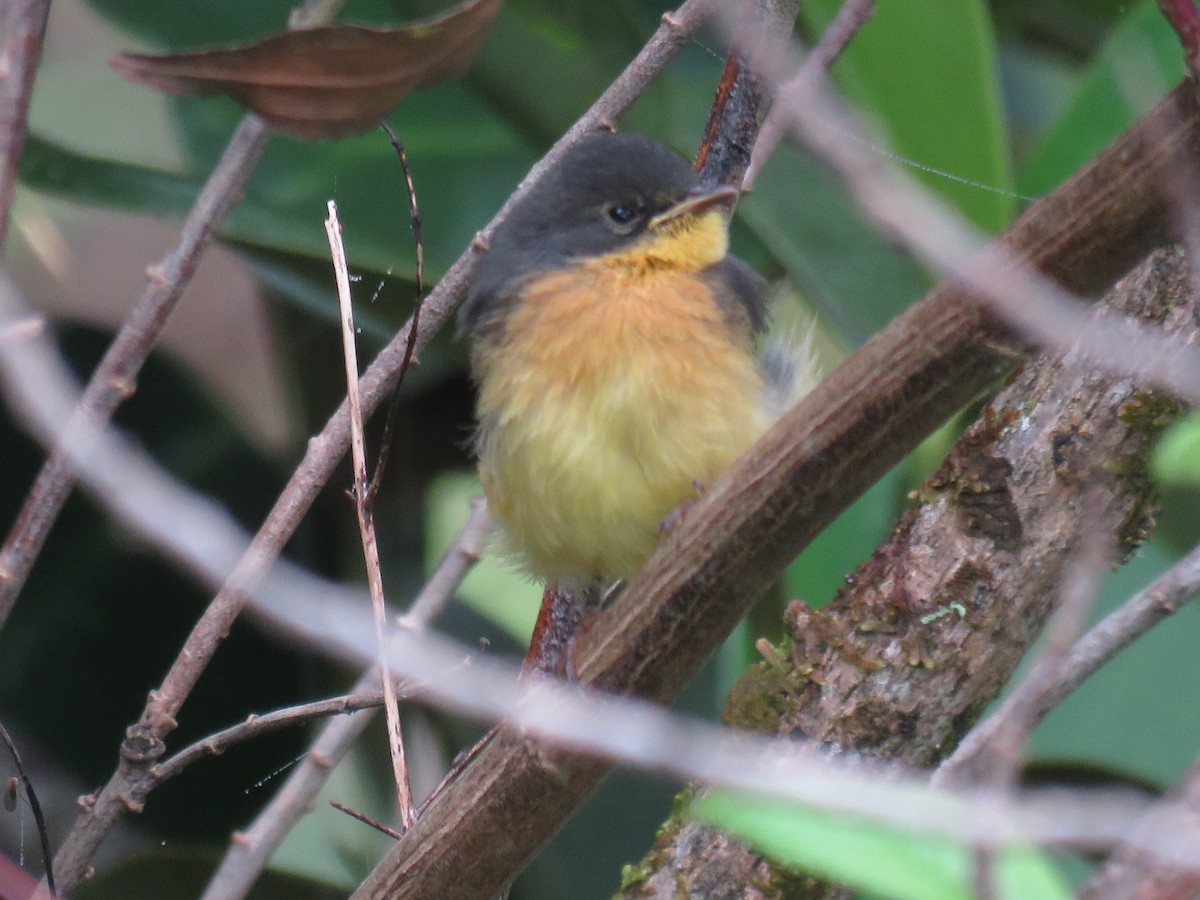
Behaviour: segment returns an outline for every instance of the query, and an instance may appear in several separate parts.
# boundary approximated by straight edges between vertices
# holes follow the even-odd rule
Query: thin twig
[[[305,454],[240,563],[196,625],[162,684],[153,692],[133,733],[155,747],[174,727],[177,714],[206,665],[247,601],[248,593],[279,554],[348,448],[348,406],[343,402],[318,435],[310,440]],[[687,0],[676,12],[664,15],[662,24],[635,59],[533,169],[469,249],[449,269],[424,303],[419,330],[411,321],[388,343],[360,380],[364,412],[372,412],[395,384],[411,331],[417,331],[417,353],[447,319],[464,294],[470,269],[492,231],[511,209],[581,136],[615,119],[629,107],[699,26],[713,15],[718,0]],[[152,760],[126,754],[104,788],[85,807],[55,860],[60,879],[67,888],[77,884],[96,850],[119,816],[145,798],[138,786]]]
[[[844,0],[837,14],[824,31],[800,67],[792,82],[798,92],[811,92],[824,80],[832,66],[842,54],[853,38],[874,14],[875,0]],[[756,143],[745,177],[745,189],[750,190],[762,166],[773,154],[787,130],[787,118],[782,104],[777,104],[767,115]]]
[[[401,405],[400,389],[407,371],[414,362],[421,307],[424,299],[424,250],[422,236],[422,224],[414,182],[403,144],[395,133],[386,122],[381,122],[380,127],[387,135],[398,157],[406,187],[410,210],[410,224],[415,246],[417,290],[408,341],[397,378],[381,439],[379,452],[368,492],[368,501],[373,500],[380,487],[390,453],[396,421]]]
[[[1076,895],[1081,900],[1194,900],[1200,896],[1200,759],[1196,759],[1163,799],[1129,827],[1131,840],[1116,849],[1103,864],[1095,870]],[[1173,859],[1169,861],[1143,848],[1148,839],[1154,846],[1173,845]]]
[[[147,268],[147,286],[112,341],[89,382],[64,438],[73,440],[111,418],[117,408],[135,391],[137,376],[198,267],[200,259],[241,196],[243,187],[264,149],[271,131],[256,115],[246,113],[182,225],[179,241],[158,263]],[[55,447],[42,466],[0,551],[0,629],[4,625],[52,526],[74,485],[69,462],[61,447]],[[320,3],[323,15],[332,16],[342,0],[308,0],[296,18],[304,25],[317,24],[311,9]]]
[[[335,274],[339,304],[351,431],[351,448],[354,477],[353,495],[363,549],[380,656],[380,666],[390,753],[401,821],[405,829],[411,826],[414,816],[395,684],[388,671],[386,660],[382,655],[388,628],[381,568],[370,500],[363,421],[358,383],[359,377],[350,281],[335,200],[328,202],[328,217],[325,223]]]
[[[933,776],[933,783],[938,786],[962,785],[978,779],[983,773],[990,748],[1013,710],[1026,708],[1035,725],[1106,663],[1161,621],[1172,615],[1200,594],[1200,547],[1196,547],[1163,574],[1133,596],[1084,635],[1063,659],[1056,678],[1045,684],[1024,681],[989,718],[973,729]]]
[[[373,717],[375,710],[371,709],[328,722],[306,756],[248,828],[235,836],[203,895],[202,900],[231,900],[244,897],[292,826],[309,808],[332,772]],[[479,498],[472,503],[472,512],[400,623],[412,630],[420,630],[429,626],[440,613],[481,555],[482,543],[491,527],[485,502]],[[351,695],[378,689],[380,683],[378,667],[371,666],[351,690]]]
[[[248,828],[235,832],[223,859],[210,880],[200,900],[240,900],[245,897],[273,854],[300,817],[312,808],[314,799],[327,782],[335,767],[350,751],[354,743],[374,718],[377,708],[366,708],[347,716],[338,716],[327,723],[304,757]],[[373,664],[351,688],[350,696],[380,690],[379,668]]]
[[[396,840],[402,839],[403,834],[370,817],[335,800],[329,800],[330,806],[359,821]]]
[[[29,106],[35,74],[40,59],[44,34],[51,0],[8,0],[0,14],[0,128],[0,259],[3,254],[22,149],[27,131]]]
[[[808,83],[796,75],[779,89],[775,107],[794,136],[836,170],[861,207],[888,233],[943,275],[961,280],[971,291],[973,302],[983,304],[1015,334],[1050,350],[1064,352],[1075,347],[1083,350],[1096,365],[1111,374],[1135,378],[1200,403],[1200,349],[1127,317],[1090,317],[1091,305],[1020,259],[1005,241],[991,241],[972,224],[855,138],[857,130],[850,117],[818,82]],[[1179,151],[1165,154],[1160,178],[1167,174]],[[1161,123],[1163,135],[1172,131],[1169,123]],[[1164,202],[1161,191],[1156,189],[1158,203]]]
[[[383,693],[378,690],[366,690],[273,711],[268,713],[251,715],[243,722],[212,734],[184,748],[153,768],[149,774],[159,784],[181,773],[185,768],[203,758],[221,754],[233,746],[282,729],[310,723],[316,719],[377,708],[384,703]]]
[[[485,543],[492,526],[485,499],[481,496],[471,500],[471,511],[463,526],[424,586],[414,599],[409,609],[398,621],[401,626],[416,629],[427,627],[441,612],[470,570],[483,555]]]
[[[52,895],[56,892],[52,858],[47,827],[41,806],[32,781],[22,762],[15,743],[5,728],[0,723],[0,739],[8,749],[23,785],[39,837],[40,846],[43,862],[46,885]]]
[[[784,797],[832,811],[986,844],[1006,845],[1014,833],[1034,841],[1082,841],[1106,846],[1122,836],[1129,816],[1146,808],[1143,799],[1073,791],[1069,805],[1061,797],[1024,793],[998,815],[978,814],[984,793],[949,794],[932,791],[898,770],[797,751],[793,740],[778,742],[760,735],[736,735],[709,723],[689,720],[654,703],[613,696],[578,685],[518,684],[515,667],[483,656],[463,665],[463,646],[430,633],[419,635],[401,630],[388,651],[394,671],[408,679],[412,692],[472,716],[509,719],[516,729],[507,736],[523,750],[522,759],[550,763],[563,762],[539,781],[540,798],[550,800],[579,759],[529,742],[535,738],[585,752],[589,759],[621,759],[652,771]],[[236,545],[246,538],[230,516],[220,513],[138,451],[110,426],[90,455],[69,448],[81,479],[116,519],[202,577],[215,582],[236,557]],[[371,623],[360,604],[360,595],[309,574],[273,572],[257,595],[260,611],[295,634],[372,655]],[[63,362],[45,340],[0,343],[0,372],[15,407],[36,420],[36,432],[53,435],[63,420],[56,414],[73,403]],[[501,800],[507,786],[502,773],[492,770],[487,806]],[[0,324],[9,320],[11,292],[0,277]],[[689,556],[682,547],[658,556],[660,561]],[[470,865],[453,873],[460,878],[476,875]],[[718,481],[711,496],[731,490]],[[705,578],[723,572],[719,566],[705,569]],[[513,827],[526,827],[510,815],[507,820]],[[688,522],[677,534],[687,538]],[[442,862],[454,866],[453,854]],[[173,527],[184,520],[189,529]]]

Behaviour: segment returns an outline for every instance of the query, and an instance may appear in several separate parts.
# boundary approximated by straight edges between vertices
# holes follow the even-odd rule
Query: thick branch
[[[691,509],[680,530],[576,644],[577,669],[585,680],[610,690],[670,700],[784,566],[845,507],[943,421],[1015,364],[1015,357],[969,297],[951,283],[938,288],[858,351],[794,408]],[[602,762],[555,750],[504,729],[430,807],[354,896],[363,898],[472,897],[500,887],[593,790],[608,769]],[[1028,209],[1002,238],[1013,253],[1080,294],[1097,293],[1168,236],[1170,223],[1158,189],[1164,170],[1180,156],[1195,160],[1200,121],[1189,85],[1177,90],[1075,177]]]
[[[1078,356],[1033,362],[987,406],[979,421],[957,442],[943,466],[924,486],[921,505],[907,512],[886,542],[858,570],[830,605],[814,612],[795,602],[787,615],[794,657],[760,664],[738,682],[724,713],[733,725],[779,734],[801,735],[839,749],[929,766],[941,758],[1008,680],[1051,612],[1085,526],[1104,536],[1109,559],[1124,557],[1149,528],[1151,486],[1143,459],[1149,442],[1176,406],[1124,380],[1103,376]],[[753,852],[701,824],[689,823],[663,833],[650,857],[663,865],[627,896],[661,897],[663,884],[689,884],[725,867],[770,877],[770,867]],[[1187,299],[1189,271],[1173,250],[1153,257],[1115,288],[1109,306],[1195,337],[1197,298]]]
[[[980,770],[995,736],[998,725],[1016,703],[1027,703],[1035,722],[1039,722],[1088,678],[1119,653],[1164,619],[1172,615],[1200,594],[1200,547],[1197,547],[1087,632],[1071,649],[1056,680],[1048,686],[1023,684],[985,721],[971,731],[954,752],[938,769],[933,780],[934,785],[949,786],[971,783],[982,777]]]
[[[197,623],[159,689],[153,692],[139,722],[128,730],[117,769],[99,794],[85,799],[80,816],[54,862],[62,883],[68,887],[77,883],[100,842],[124,810],[138,810],[145,799],[146,772],[163,750],[163,738],[175,727],[175,718],[189,693],[246,602],[248,591],[277,557],[348,448],[348,404],[342,403],[319,434],[310,440],[307,451],[239,565]],[[673,14],[664,17],[662,25],[626,70],[537,165],[473,245],[450,268],[423,305],[416,345],[418,352],[449,317],[465,291],[468,273],[480,248],[511,207],[581,135],[615,119],[628,108],[715,7],[715,0],[688,0]],[[360,387],[364,412],[371,413],[394,387],[404,360],[412,323],[410,319],[361,377]]]
[[[704,180],[739,186],[750,162],[750,154],[763,119],[770,92],[769,87],[748,63],[751,59],[764,58],[773,59],[786,45],[800,7],[800,0],[759,0],[747,4],[754,12],[744,17],[728,57],[695,162],[696,169]]]

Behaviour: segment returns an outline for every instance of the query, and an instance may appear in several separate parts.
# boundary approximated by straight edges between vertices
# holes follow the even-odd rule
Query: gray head
[[[653,217],[675,206],[701,188],[699,179],[686,159],[668,147],[643,135],[596,132],[583,137],[514,209],[497,230],[474,271],[471,291],[459,314],[459,334],[473,330],[495,302],[502,302],[513,286],[530,273],[558,268],[573,260],[604,255],[636,241],[645,232]]]

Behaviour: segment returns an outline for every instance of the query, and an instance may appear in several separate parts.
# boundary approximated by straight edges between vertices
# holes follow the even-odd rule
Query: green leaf
[[[781,147],[760,174],[753,190],[739,204],[735,227],[749,232],[764,248],[808,302],[819,308],[849,341],[859,345],[927,291],[930,280],[916,261],[890,246],[859,214],[827,169],[791,147]],[[771,260],[751,260],[762,264]]]
[[[399,162],[381,131],[339,144],[315,144],[282,137],[273,138],[222,234],[264,249],[288,251],[324,261],[329,251],[322,225],[329,197],[337,200],[351,266],[415,277],[415,257],[409,225],[409,206]],[[456,83],[411,96],[401,105],[399,133],[407,148],[422,216],[428,278],[431,282],[457,257],[496,210],[534,159],[501,123],[489,119],[469,92]],[[181,107],[194,107],[183,116],[197,160],[193,174],[178,174],[95,157],[31,136],[21,161],[23,183],[34,189],[88,203],[107,205],[130,211],[183,217],[203,183],[203,176],[223,148],[240,114],[233,102],[188,99],[177,101]],[[476,112],[474,127],[464,134],[452,116]]]
[[[849,886],[899,900],[972,900],[975,896],[975,860],[973,848],[943,838],[914,834],[819,811],[778,800],[717,791],[700,798],[693,808],[698,815],[731,832],[782,863]],[[1003,900],[1059,900],[1070,896],[1058,873],[1043,855],[1030,848],[1009,848],[996,853],[993,861],[996,895]]]
[[[1154,474],[1159,483],[1165,485],[1190,485],[1200,487],[1200,414],[1192,413],[1180,418],[1165,431],[1154,452],[1152,466]]]
[[[1153,1],[1144,0],[1136,5],[1112,36],[1090,68],[1075,96],[1053,129],[1046,134],[1031,154],[1019,177],[1019,189],[1023,194],[1038,195],[1048,192],[1092,158],[1147,110],[1169,89],[1183,77],[1184,69],[1178,41]]]
[[[157,215],[184,216],[202,185],[201,179],[163,171],[140,165],[108,160],[82,154],[62,145],[31,134],[26,140],[20,162],[20,177],[23,183],[32,189],[87,204],[111,206],[121,209]]]
[[[854,105],[874,116],[886,135],[891,150],[921,166],[935,168],[964,182],[933,172],[919,170],[916,176],[988,233],[997,233],[1008,223],[1015,208],[1010,155],[997,70],[996,48],[987,6],[980,0],[927,0],[923,2],[883,1],[835,66],[832,75]],[[838,0],[811,0],[802,6],[802,19],[817,34],[842,5]]]

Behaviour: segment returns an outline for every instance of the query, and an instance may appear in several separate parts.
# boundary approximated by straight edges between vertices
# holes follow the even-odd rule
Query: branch
[[[76,440],[111,419],[117,407],[135,392],[137,376],[199,265],[201,257],[240,198],[245,183],[261,155],[271,131],[253,113],[244,115],[216,167],[211,173],[182,226],[179,242],[162,260],[147,269],[147,286],[111,343],[89,381],[80,404],[71,417],[64,440]],[[42,467],[5,542],[0,549],[0,629],[4,625],[54,522],[74,485],[68,456],[61,445],[55,447]],[[315,12],[331,17],[341,3],[328,0],[309,0],[292,19],[302,25],[318,24]]]
[[[27,130],[29,105],[50,6],[50,0],[9,0],[0,14],[0,109],[0,259],[4,248],[21,153]]]
[[[507,718],[524,736],[536,736],[656,772],[771,795],[905,829],[917,829],[985,847],[1009,846],[1013,834],[1038,842],[1084,841],[1089,846],[1110,846],[1126,837],[1125,823],[1148,808],[1144,799],[1076,791],[1068,799],[1025,791],[1000,810],[987,792],[953,795],[932,790],[901,771],[856,762],[839,763],[822,754],[796,754],[795,742],[729,732],[710,724],[689,720],[646,702],[547,681],[520,685],[514,665],[470,653],[464,646],[431,633],[396,632],[388,656],[394,672],[408,680],[408,690],[448,709],[480,718]],[[124,527],[210,583],[218,583],[248,540],[232,518],[166,473],[110,426],[86,456],[71,450],[77,474],[96,500]],[[257,610],[289,634],[355,660],[373,659],[375,647],[370,616],[364,612],[362,592],[335,585],[285,564],[270,573],[256,592]],[[79,394],[56,351],[46,339],[33,335],[18,341],[0,342],[0,378],[12,405],[36,434],[52,439]],[[0,277],[0,329],[25,317],[23,305]],[[1157,844],[1148,841],[1142,848],[1157,854]]]
[[[387,625],[381,567],[373,518],[370,482],[367,469],[364,427],[358,383],[359,376],[350,280],[335,201],[329,200],[325,225],[334,267],[339,304],[350,422],[352,459],[354,478],[352,493],[362,544],[378,644],[381,656],[380,667],[389,750],[402,825],[405,829],[412,824],[414,808],[409,781],[395,682],[389,675],[383,652],[386,642]],[[411,361],[411,341],[401,370]],[[414,321],[419,314],[419,303],[414,312]]]
[[[1118,542],[1126,535],[1111,533],[1110,522],[1090,516],[1091,510],[1105,509],[1112,487],[1090,483],[1094,476],[1068,494],[1078,510],[1090,512],[1079,519],[1070,534],[1071,551],[1052,557],[1059,563],[1054,572],[1061,581],[1055,586],[1056,612],[1045,630],[1041,648],[1021,686],[1028,690],[1016,692],[1026,698],[1009,705],[1003,713],[994,717],[995,732],[978,783],[991,784],[1010,792],[1018,785],[1024,748],[1039,720],[1032,698],[1059,679],[1070,647],[1084,627],[1099,594],[1102,580],[1112,564],[1114,536]],[[1072,438],[1073,416],[1083,395],[1075,394],[1061,399],[1056,410],[1056,429],[1050,433]],[[1044,564],[1044,558],[1035,546],[1031,552],[1022,548],[1021,575],[1025,576],[1031,563]],[[1145,475],[1145,446],[1135,447],[1132,457],[1119,460],[1141,468],[1141,476]],[[1131,495],[1134,506],[1151,503],[1150,488],[1144,483]],[[1140,400],[1116,407],[1116,418],[1100,420],[1101,427],[1113,427],[1124,411]],[[1112,460],[1096,460],[1092,454],[1091,468],[1116,462]],[[1018,479],[1026,474],[1014,466],[1010,479]],[[1038,475],[1046,474],[1045,468],[1036,466],[1030,467]],[[981,467],[991,462],[985,457],[979,460]],[[1051,436],[1050,447],[1057,447],[1056,438]],[[1018,399],[1010,393],[1007,403]]]
[[[1162,415],[1178,407],[1127,381],[1100,375],[1076,352],[1065,359],[1046,357],[1033,362],[997,395],[921,490],[921,505],[907,512],[884,544],[852,576],[830,604],[814,612],[798,601],[787,612],[792,656],[759,664],[737,682],[723,716],[732,725],[780,735],[801,735],[842,752],[858,752],[926,768],[938,760],[1009,679],[1051,611],[1079,547],[1081,522],[1086,520],[1104,542],[1104,555],[1112,559],[1142,537],[1149,526],[1151,484],[1145,473],[1145,454]],[[775,871],[756,854],[706,825],[683,821],[665,831],[647,858],[660,861],[626,897],[661,897],[663,885],[695,885],[710,871],[749,871],[770,882]],[[1153,257],[1112,290],[1108,306],[1120,314],[1137,310],[1150,321],[1165,319],[1164,328],[1196,339],[1198,298],[1188,296],[1189,272],[1173,250]]]
[[[275,560],[348,448],[348,409],[343,401],[320,433],[309,441],[307,451],[236,570],[197,623],[161,686],[152,693],[138,723],[129,729],[119,765],[103,789],[83,805],[82,813],[60,850],[55,865],[67,889],[77,884],[96,849],[123,811],[139,808],[146,796],[141,791],[144,773],[162,751],[162,739],[174,728],[175,718],[195,683],[246,602],[250,590]],[[616,119],[631,104],[716,7],[716,0],[688,0],[673,14],[664,16],[662,25],[631,64],[533,169],[472,246],[452,265],[424,303],[415,346],[417,353],[446,321],[465,292],[469,270],[488,237],[511,208],[580,136]],[[364,412],[371,413],[395,385],[411,329],[411,321],[394,337],[365,372],[360,383]]]
[[[1118,850],[1090,877],[1078,894],[1081,900],[1192,900],[1200,894],[1200,832],[1197,827],[1200,816],[1200,759],[1192,764],[1168,796],[1131,826],[1132,838],[1152,834],[1156,845],[1171,844],[1180,852],[1172,854],[1176,860],[1189,860],[1191,864],[1167,863],[1132,842]]]
[[[792,82],[799,93],[809,95],[816,91],[830,69],[852,40],[874,13],[874,0],[845,0],[839,10],[805,60]],[[763,164],[771,157],[788,128],[787,116],[783,114],[784,106],[777,103],[763,124],[745,179],[746,190],[750,189]]]
[[[233,900],[244,897],[292,826],[310,807],[332,772],[373,717],[374,710],[365,710],[352,716],[336,718],[327,724],[300,765],[296,767],[249,828],[236,834],[201,900]],[[474,502],[470,516],[401,621],[401,625],[418,631],[430,625],[453,596],[458,587],[482,554],[483,543],[491,526],[485,502],[480,498]],[[355,694],[375,689],[379,686],[378,668],[370,667],[350,691]]]
[[[188,746],[152,769],[150,775],[158,785],[181,773],[185,768],[204,757],[220,755],[233,746],[285,728],[308,723],[316,719],[378,708],[383,702],[383,694],[378,689],[353,690],[350,694],[286,708],[268,713],[249,716],[245,721],[215,733]]]
[[[670,700],[787,563],[846,506],[934,429],[1015,364],[1016,357],[970,295],[952,282],[938,288],[856,352],[795,407],[695,503],[681,527],[620,596],[577,641],[575,656],[582,679],[606,690]],[[480,896],[499,887],[555,831],[609,770],[603,762],[555,750],[504,730],[426,812],[361,887],[356,897]],[[1170,234],[1169,215],[1158,190],[1161,174],[1179,154],[1194,160],[1199,116],[1189,86],[1177,89],[1076,176],[1028,208],[1001,239],[1007,249],[1068,288],[1084,294],[1100,290]]]
[[[752,11],[743,17],[732,44],[695,162],[695,168],[703,180],[716,183],[739,185],[750,162],[750,153],[762,122],[764,110],[770,96],[770,84],[758,75],[750,61],[765,56],[771,59],[787,45],[800,5],[800,0],[751,0],[744,5]]]
[[[1000,723],[1016,705],[1027,705],[1035,723],[1039,722],[1096,671],[1157,624],[1176,612],[1200,594],[1200,547],[1197,547],[1090,630],[1078,641],[1064,659],[1058,676],[1051,684],[1040,685],[1027,681],[1018,687],[990,717],[970,732],[950,757],[940,766],[933,779],[934,785],[949,786],[971,783],[983,777],[984,762]]]

